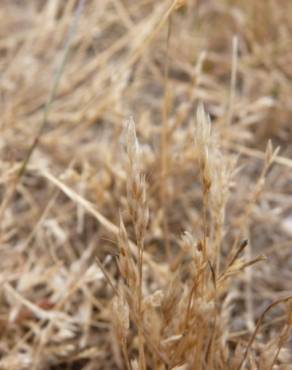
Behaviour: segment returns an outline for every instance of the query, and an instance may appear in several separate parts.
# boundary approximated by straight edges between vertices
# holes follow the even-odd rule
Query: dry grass
[[[289,0],[227,1],[84,0],[2,0],[0,8],[1,174],[0,346],[0,370],[81,369],[86,370],[105,369],[285,370],[292,369],[291,331],[292,321],[292,147],[291,70],[292,4]]]

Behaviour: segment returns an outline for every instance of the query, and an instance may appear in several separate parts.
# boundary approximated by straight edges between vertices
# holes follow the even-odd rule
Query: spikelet
[[[137,240],[144,240],[146,228],[149,220],[149,212],[147,204],[145,175],[141,174],[139,165],[140,155],[140,147],[136,135],[135,124],[132,118],[130,118],[127,125],[127,153],[129,162],[127,184],[127,197],[129,210],[134,226]]]
[[[112,301],[112,307],[113,321],[115,332],[120,343],[125,343],[127,338],[130,323],[129,316],[129,307],[127,302],[124,296],[123,291],[122,289],[119,289],[119,295],[114,297]]]
[[[195,132],[194,136],[195,142],[195,148],[198,160],[203,188],[204,192],[209,193],[212,183],[212,175],[213,171],[212,164],[212,159],[209,157],[213,155],[212,149],[211,124],[209,116],[205,112],[203,105],[199,104],[197,111],[196,118]]]
[[[120,272],[125,281],[130,288],[134,289],[137,287],[138,279],[138,275],[137,268],[133,260],[130,250],[128,235],[126,230],[121,215],[120,217],[120,224],[118,238],[118,243],[120,254],[119,252],[118,264]]]

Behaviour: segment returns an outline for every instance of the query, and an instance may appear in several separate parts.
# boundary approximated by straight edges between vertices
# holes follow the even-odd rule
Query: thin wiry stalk
[[[167,177],[169,162],[168,142],[170,138],[169,135],[169,108],[170,103],[169,90],[169,53],[172,23],[170,14],[168,21],[167,39],[166,54],[166,60],[164,74],[164,95],[162,111],[162,123],[163,121],[161,136],[161,169],[160,190],[160,194],[163,213],[163,228],[166,251],[168,258],[170,258],[170,250],[169,231],[167,215],[168,215],[167,204]]]
[[[9,189],[1,205],[0,212],[0,218],[1,216],[11,200],[14,194],[18,184],[23,176],[27,168],[29,162],[32,155],[39,143],[40,138],[47,124],[48,118],[49,113],[57,91],[61,78],[64,72],[66,63],[69,53],[72,41],[77,29],[79,19],[80,19],[84,5],[86,0],[79,0],[78,6],[74,17],[69,30],[67,39],[64,46],[64,52],[60,64],[53,81],[53,85],[43,111],[43,117],[40,125],[38,129],[35,137],[27,153],[16,174],[16,176],[11,187]]]

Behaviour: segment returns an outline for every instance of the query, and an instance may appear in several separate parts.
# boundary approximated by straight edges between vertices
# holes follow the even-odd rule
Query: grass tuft
[[[291,187],[292,182],[291,77],[291,1],[244,1],[146,0],[76,1],[2,0],[0,8],[0,111],[1,115],[0,164],[0,254],[0,370],[110,369],[143,370],[290,370],[292,362],[291,340],[292,312],[291,268],[292,226]]]

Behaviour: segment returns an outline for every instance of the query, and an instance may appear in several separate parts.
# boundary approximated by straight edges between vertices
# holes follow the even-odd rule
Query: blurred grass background
[[[0,147],[1,183],[0,336],[0,367],[6,369],[292,369],[291,336],[292,206],[292,93],[291,46],[292,1],[260,0],[256,1],[208,0],[165,1],[145,0],[86,0],[79,3],[74,0],[1,0],[0,13]],[[134,120],[141,154],[134,170],[130,168],[125,145],[133,156],[135,144],[127,145],[127,122],[131,116]],[[137,213],[149,211],[149,218],[141,246],[137,235]],[[124,251],[130,267],[139,278],[132,286],[123,274],[122,261]],[[244,239],[249,244],[242,248],[239,261],[231,272],[229,264]],[[267,259],[245,269],[244,261],[252,261],[264,254]],[[205,261],[197,261],[192,253],[201,253],[203,247]],[[178,319],[185,311],[190,323],[186,326]],[[209,165],[210,190],[203,175]],[[274,155],[269,140],[280,149]],[[126,316],[124,324],[119,323],[119,313]],[[200,102],[205,110],[195,116]],[[180,238],[185,231],[189,233],[186,240]],[[194,281],[201,287],[195,294]],[[141,194],[145,189],[147,206]],[[142,296],[135,304],[140,288]],[[203,131],[210,126],[212,134]],[[113,302],[115,294],[121,300]]]

